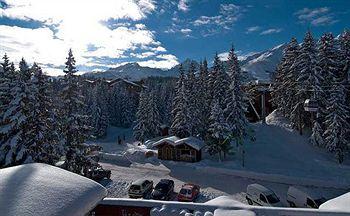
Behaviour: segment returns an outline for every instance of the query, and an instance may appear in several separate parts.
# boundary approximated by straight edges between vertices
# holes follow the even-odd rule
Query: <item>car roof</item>
[[[265,194],[269,194],[273,193],[273,191],[266,187],[262,185],[258,184],[254,183],[256,184],[252,184],[248,185],[248,189],[250,186],[250,188],[254,188],[260,191]]]
[[[149,181],[145,179],[140,179],[136,180],[136,181],[131,184],[133,185],[142,185],[145,181]]]
[[[169,183],[173,181],[169,179],[161,179],[159,183]]]

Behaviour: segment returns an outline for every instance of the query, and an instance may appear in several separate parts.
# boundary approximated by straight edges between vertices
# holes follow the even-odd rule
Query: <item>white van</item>
[[[247,193],[246,197],[248,204],[252,205],[254,204],[262,206],[266,206],[281,207],[283,206],[280,200],[273,191],[259,184],[251,184],[247,186]]]
[[[289,203],[290,207],[313,208],[319,208],[320,205],[326,201],[326,199],[320,194],[315,191],[310,190],[310,189],[298,186],[291,186],[288,188],[287,197],[287,202]]]

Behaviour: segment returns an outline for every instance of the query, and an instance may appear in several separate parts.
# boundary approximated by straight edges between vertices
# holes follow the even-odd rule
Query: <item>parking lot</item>
[[[281,200],[284,206],[287,206],[286,195],[289,185],[245,178],[229,175],[207,173],[187,166],[183,166],[178,164],[169,168],[164,166],[156,166],[148,164],[144,164],[127,166],[123,166],[107,163],[102,163],[103,167],[112,171],[111,180],[102,182],[107,188],[109,193],[108,197],[124,198],[128,197],[128,188],[132,182],[138,179],[146,179],[154,181],[154,186],[162,179],[172,179],[175,184],[172,200],[176,200],[177,194],[184,183],[192,183],[200,185],[201,189],[201,193],[196,202],[205,202],[219,196],[225,195],[243,203],[247,203],[245,196],[246,189],[249,184],[258,183],[272,189]],[[346,191],[326,188],[313,188],[316,190],[322,190],[323,194],[329,199],[341,194]]]

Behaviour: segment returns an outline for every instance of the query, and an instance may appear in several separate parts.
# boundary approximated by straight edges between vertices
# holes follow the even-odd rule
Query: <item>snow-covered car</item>
[[[323,196],[315,191],[309,190],[309,189],[297,186],[291,186],[288,188],[287,197],[287,202],[289,203],[290,207],[313,208],[319,208],[319,206],[323,203],[327,201]]]
[[[152,199],[159,200],[170,200],[172,195],[174,191],[174,182],[173,180],[165,179],[161,179],[159,183],[157,184],[152,192]]]
[[[153,181],[141,179],[139,179],[131,184],[130,188],[129,186],[128,194],[130,198],[145,198],[152,192],[153,186]]]
[[[283,206],[280,200],[275,193],[271,190],[259,184],[251,184],[247,186],[247,192],[246,197],[248,204],[252,205],[255,204],[261,206],[266,206],[281,207]]]
[[[85,172],[85,177],[89,178],[96,181],[100,181],[105,178],[110,179],[111,175],[111,170],[106,170],[101,167],[95,167],[97,168],[92,168],[88,169],[86,173]]]
[[[198,185],[192,184],[186,183],[188,184],[184,184],[179,192],[178,196],[177,197],[178,201],[187,201],[192,202],[196,200],[200,193],[200,187]]]

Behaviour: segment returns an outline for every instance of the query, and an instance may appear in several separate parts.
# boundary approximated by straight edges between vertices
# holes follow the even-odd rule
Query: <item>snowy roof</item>
[[[171,136],[160,140],[154,143],[153,146],[154,147],[155,147],[164,143],[165,142],[175,147],[175,146],[180,145],[184,143],[188,145],[197,150],[198,150],[202,149],[205,145],[204,141],[194,137],[189,137],[181,139],[175,136]]]
[[[0,169],[0,207],[0,215],[4,216],[13,215],[32,216],[30,215],[41,216],[45,216],[50,215],[54,216],[65,215],[85,215],[95,207],[107,194],[107,190],[99,184],[91,180],[81,176],[56,167],[44,164],[35,163]]]
[[[350,212],[350,204],[349,206],[350,200],[350,192],[347,193],[340,196],[330,200],[320,205],[319,209],[336,211],[343,212]]]

